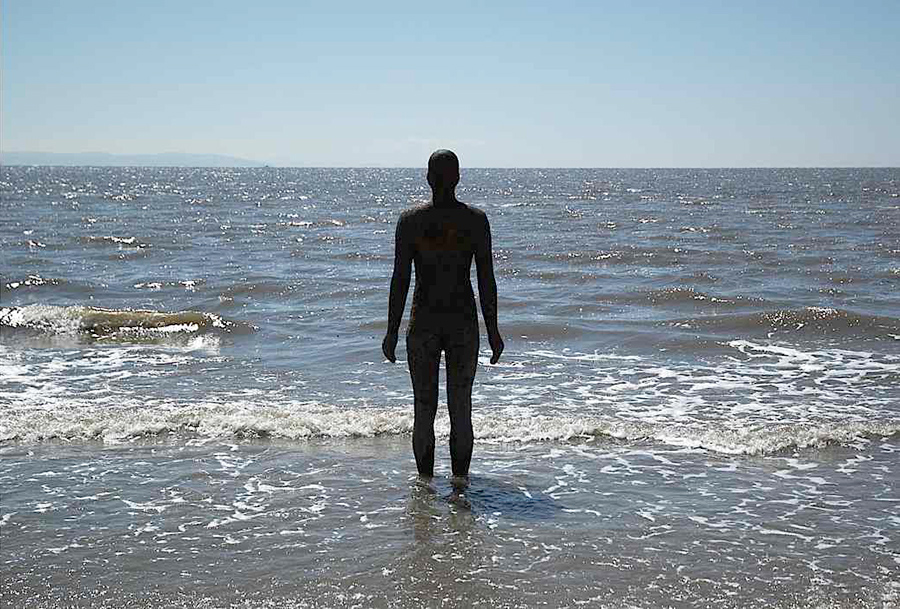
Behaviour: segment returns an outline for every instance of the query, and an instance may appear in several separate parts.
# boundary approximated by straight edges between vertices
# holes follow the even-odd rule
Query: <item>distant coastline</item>
[[[169,153],[145,154],[117,154],[98,152],[68,153],[33,152],[0,152],[0,164],[7,166],[17,165],[22,166],[109,166],[176,167],[264,167],[266,163],[232,156],[217,154]]]
[[[219,154],[182,153],[119,154],[99,152],[60,153],[24,151],[0,151],[0,166],[56,166],[79,167],[193,167],[198,168],[255,167],[353,169],[414,169],[420,167],[416,164],[400,165],[374,161],[355,164],[335,164],[267,162]],[[566,169],[677,170],[692,169],[703,170],[726,169],[758,170],[777,169],[894,169],[900,166],[887,164],[856,165],[838,164],[830,166],[788,165],[783,166],[758,164],[736,166],[725,165],[711,166],[569,166],[554,165],[538,166],[471,165],[468,169],[542,169],[549,170]]]

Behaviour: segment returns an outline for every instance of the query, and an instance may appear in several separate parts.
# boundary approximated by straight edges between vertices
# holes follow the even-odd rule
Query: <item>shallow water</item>
[[[483,338],[473,409],[477,439],[470,486],[458,494],[448,479],[447,415],[438,414],[437,479],[417,482],[409,442],[412,397],[405,362],[392,366],[380,357],[396,217],[428,194],[419,170],[72,168],[2,168],[0,228],[0,556],[3,606],[398,606],[556,606],[895,607],[900,603],[900,228],[900,173],[895,170],[476,170],[464,172],[460,197],[486,210],[492,223],[506,353],[493,367]]]
[[[715,602],[730,606],[818,606],[817,598],[842,606],[886,604],[897,591],[896,520],[900,499],[893,470],[898,446],[885,441],[864,456],[852,448],[833,448],[796,457],[739,458],[711,455],[705,451],[608,442],[479,446],[479,467],[466,489],[456,490],[443,471],[433,482],[417,481],[406,441],[380,439],[224,444],[218,442],[148,443],[113,448],[100,445],[4,450],[4,554],[17,560],[6,565],[6,597],[13,604],[32,598],[68,602],[133,597],[135,603],[167,602],[186,606],[202,599],[217,606],[238,602],[310,605],[414,606],[420,598],[462,606],[477,599],[498,606],[532,606],[545,599],[555,606],[574,606],[584,601],[660,606],[680,597],[697,604]]]

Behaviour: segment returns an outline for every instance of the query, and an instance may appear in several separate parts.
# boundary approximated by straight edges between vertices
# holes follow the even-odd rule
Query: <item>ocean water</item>
[[[439,412],[435,480],[417,481],[410,444],[412,398],[402,337],[395,366],[379,353],[386,320],[394,225],[401,210],[429,199],[422,169],[235,169],[3,167],[0,176],[0,601],[4,607],[849,607],[900,607],[900,169],[620,170],[464,169],[458,196],[489,213],[506,353],[493,367],[484,335],[473,401],[476,442],[470,485],[461,491],[450,484],[447,413]]]

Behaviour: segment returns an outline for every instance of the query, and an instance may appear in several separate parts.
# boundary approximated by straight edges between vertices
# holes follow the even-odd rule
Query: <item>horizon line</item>
[[[397,165],[384,163],[362,164],[289,164],[275,163],[215,152],[148,152],[128,153],[95,151],[89,152],[43,152],[31,150],[0,150],[0,167],[97,167],[212,169],[401,169],[424,169],[425,163],[413,165]],[[828,165],[772,165],[762,164],[740,165],[560,165],[462,165],[461,169],[527,169],[702,169],[900,169],[900,164],[884,164],[873,165],[854,165],[850,164]],[[5,162],[6,155],[45,155],[49,157],[72,157],[96,155],[110,158],[145,157],[185,157],[186,162],[192,157],[198,157],[199,164],[195,165],[181,163],[171,164],[95,163],[67,163],[41,162]],[[202,163],[201,157],[220,159],[223,163],[210,165]]]
[[[624,166],[552,165],[512,166],[464,165],[459,169],[463,172],[468,169],[491,170],[562,170],[566,169],[583,170],[713,170],[730,169],[734,170],[805,169],[900,169],[900,165],[764,165],[678,166],[649,165],[645,166]],[[418,166],[402,165],[278,165],[262,163],[258,165],[223,165],[219,166],[209,165],[133,165],[127,164],[117,165],[25,163],[0,163],[1,167],[11,167],[84,168],[129,168],[154,169],[337,169],[426,169],[425,165]]]
[[[0,166],[17,167],[74,167],[91,168],[112,167],[135,168],[181,168],[204,169],[248,168],[253,169],[422,169],[426,165],[399,165],[379,163],[369,164],[287,164],[275,163],[221,153],[168,152],[136,153],[114,153],[98,151],[69,152],[11,151],[0,150]],[[552,165],[521,165],[517,166],[483,165],[462,165],[461,170],[472,169],[522,169],[539,170],[562,169],[614,169],[618,170],[631,169],[638,170],[667,169],[691,170],[706,169],[899,169],[900,164],[856,165],[850,164],[828,165],[772,165],[762,164],[740,165],[646,165],[642,166],[630,165]],[[229,164],[211,165],[164,164],[152,165],[121,163],[104,164],[90,163],[16,162],[8,163],[2,158],[8,155],[40,155],[64,157],[88,156],[93,155],[116,158],[117,157],[205,157],[234,162]]]

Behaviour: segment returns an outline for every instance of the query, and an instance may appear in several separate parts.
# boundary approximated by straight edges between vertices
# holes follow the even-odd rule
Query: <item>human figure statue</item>
[[[414,428],[412,442],[419,476],[433,477],[435,440],[434,424],[438,403],[438,380],[441,351],[445,355],[448,407],[451,425],[449,442],[453,477],[465,480],[468,475],[474,440],[471,416],[471,397],[479,346],[479,331],[474,294],[470,279],[471,261],[476,262],[479,299],[492,353],[491,364],[498,362],[504,347],[497,323],[497,290],[493,268],[490,226],[485,212],[460,202],[456,197],[455,190],[460,178],[458,157],[450,150],[437,150],[429,158],[427,180],[432,190],[432,203],[404,211],[399,218],[396,229],[394,266],[390,290],[387,333],[382,344],[384,356],[394,363],[399,329],[410,283],[411,267],[414,262],[416,280],[406,339],[407,359],[414,392]]]

